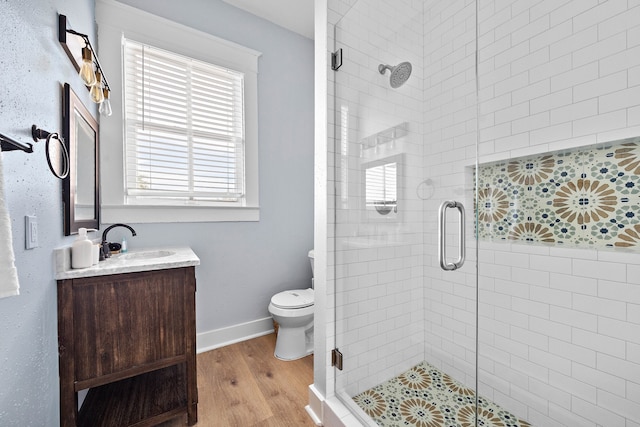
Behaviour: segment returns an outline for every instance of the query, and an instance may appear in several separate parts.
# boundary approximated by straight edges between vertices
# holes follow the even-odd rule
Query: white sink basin
[[[150,250],[148,251],[143,251],[127,253],[115,255],[114,258],[118,257],[116,258],[119,260],[146,260],[165,257],[175,255],[176,251],[160,250]]]

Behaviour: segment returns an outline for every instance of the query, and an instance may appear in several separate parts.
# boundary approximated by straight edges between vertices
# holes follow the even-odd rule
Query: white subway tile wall
[[[335,174],[335,231],[336,307],[336,344],[345,356],[346,369],[336,375],[336,387],[353,396],[423,361],[424,311],[422,292],[422,208],[415,191],[422,178],[422,75],[422,3],[406,0],[391,3],[380,0],[357,3],[336,3],[333,7],[348,12],[335,26],[336,48],[342,48],[343,65],[332,77],[335,82],[335,110],[330,113],[336,123],[334,144]],[[392,157],[398,162],[398,212],[381,216],[365,204],[365,170],[370,165],[376,165]],[[389,70],[382,76],[377,69],[379,64],[394,65],[406,61],[412,63],[412,75],[402,87],[393,90],[389,83]],[[388,137],[393,131],[397,137]]]
[[[640,254],[631,252],[550,247],[546,253],[527,253],[525,244],[490,244],[480,241],[479,248],[485,253],[479,267],[480,283],[483,277],[493,278],[497,267],[508,268],[506,284],[493,289],[509,297],[509,303],[500,300],[500,311],[492,310],[491,296],[480,294],[480,394],[491,396],[505,408],[515,400],[521,405],[510,409],[534,425],[601,426],[634,426],[640,424],[640,400],[637,392],[640,382],[640,357],[629,350],[640,345],[640,327],[635,309],[640,288]],[[536,154],[637,135],[640,82],[636,77],[640,54],[634,51],[640,26],[638,2],[623,1],[568,1],[508,2],[480,0],[479,27],[481,162],[509,158],[524,145]],[[520,58],[511,62],[511,73],[504,73],[503,53],[517,46]],[[502,351],[502,363],[520,374],[515,376],[489,360],[496,350]],[[517,252],[526,259],[501,256],[501,252]],[[503,29],[514,24],[518,30],[505,35]],[[529,105],[529,117],[518,117]],[[501,72],[501,79],[492,76],[497,71]],[[510,117],[506,127],[500,120]]]
[[[329,48],[343,47],[343,67],[329,74],[329,166],[329,219],[329,249],[329,310],[337,320],[327,325],[327,338],[345,353],[345,370],[334,375],[327,362],[327,388],[353,396],[425,360],[468,386],[475,386],[476,286],[472,167],[476,158],[476,134],[480,163],[589,145],[640,135],[640,3],[636,0],[478,0],[478,99],[475,86],[476,2],[471,0],[329,0]],[[479,392],[535,426],[640,427],[640,254],[609,249],[581,249],[520,243],[479,241]],[[366,213],[363,196],[365,163],[398,152],[404,153],[399,212],[396,221],[373,220]],[[446,199],[462,200],[467,206],[468,263],[458,272],[442,272],[437,259],[437,207]],[[360,140],[406,122],[410,132],[393,146],[378,145],[378,154],[365,153]],[[410,81],[395,91],[376,70],[379,63],[394,64],[409,60],[414,66]],[[451,234],[448,254],[455,254],[455,234]],[[448,230],[455,230],[456,215],[452,213]]]
[[[424,241],[425,286],[424,291],[425,317],[425,360],[468,386],[475,387],[475,257],[472,168],[475,158],[476,133],[475,36],[475,1],[462,0],[453,2],[437,1],[425,2],[424,39],[425,62],[424,123],[425,128],[423,161],[425,177],[436,184],[432,197],[423,201]],[[440,268],[437,252],[438,243],[437,224],[439,205],[446,200],[458,200],[466,206],[467,260],[462,268],[454,272],[445,272]],[[498,307],[492,306],[490,310],[499,309],[500,301],[506,302],[507,297],[492,292],[494,282],[508,278],[509,269],[491,262],[481,289],[482,294],[495,296]],[[517,109],[506,111],[502,103],[510,101],[500,98],[500,90],[507,91],[510,84],[515,84],[518,78],[509,79],[503,74],[499,79],[502,89],[497,88],[491,108],[506,112],[500,120],[505,122],[526,116],[528,112]],[[457,214],[448,213],[447,231],[447,258],[454,258],[457,251]],[[495,45],[495,53],[504,52],[501,46]],[[505,351],[499,347],[494,349],[499,354]],[[496,130],[496,135],[503,131]]]

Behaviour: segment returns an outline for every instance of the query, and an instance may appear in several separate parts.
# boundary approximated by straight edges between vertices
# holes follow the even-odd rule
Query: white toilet
[[[274,356],[282,360],[295,360],[311,354],[313,350],[313,329],[314,301],[313,278],[312,287],[307,289],[290,290],[281,292],[272,297],[268,309],[274,319],[279,325]],[[314,263],[314,254],[312,249],[308,254],[311,264],[313,275]]]

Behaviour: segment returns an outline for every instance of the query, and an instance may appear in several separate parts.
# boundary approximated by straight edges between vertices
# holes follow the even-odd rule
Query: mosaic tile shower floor
[[[449,376],[426,362],[422,362],[397,377],[363,392],[352,398],[380,427],[475,427],[475,396],[473,390],[465,387]],[[479,396],[478,426],[487,427],[532,427],[529,423],[521,420],[492,402]]]

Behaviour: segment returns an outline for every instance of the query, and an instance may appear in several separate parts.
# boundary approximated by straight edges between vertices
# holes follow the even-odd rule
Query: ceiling
[[[312,39],[314,38],[314,0],[222,0],[227,3],[270,21],[280,26]]]

